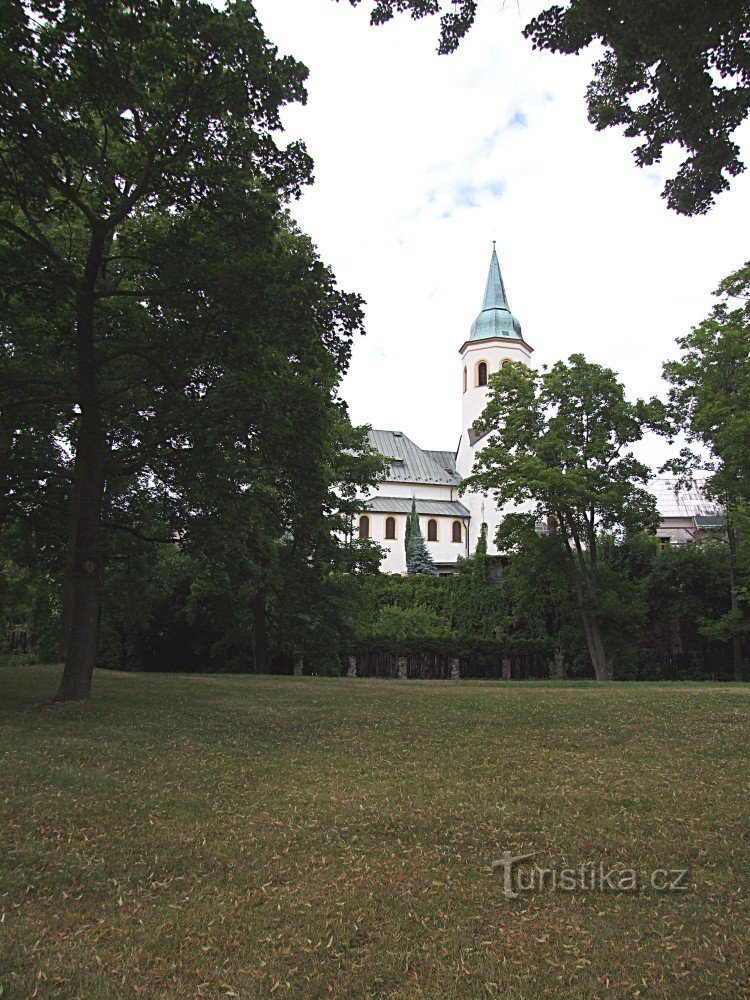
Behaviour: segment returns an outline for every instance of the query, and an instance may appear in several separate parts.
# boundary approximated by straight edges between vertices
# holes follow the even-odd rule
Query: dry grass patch
[[[30,709],[54,692],[57,675],[46,668],[0,669],[0,821],[4,856],[0,868],[0,991],[2,997],[283,997],[481,998],[725,998],[750,996],[750,924],[747,897],[750,833],[748,796],[750,699],[748,690],[729,686],[375,681],[212,676],[204,677],[99,674],[93,701],[84,712],[33,713]],[[503,851],[537,851],[539,864],[561,868],[601,862],[638,870],[689,868],[687,893],[543,890],[507,900],[491,864]]]

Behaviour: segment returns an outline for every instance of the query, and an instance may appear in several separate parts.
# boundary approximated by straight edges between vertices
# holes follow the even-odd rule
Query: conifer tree
[[[404,541],[405,545],[405,553],[408,562],[410,546],[410,542],[415,529],[419,532],[419,523],[416,508],[416,501],[413,495],[411,509],[407,516]]]
[[[408,575],[429,575],[438,576],[432,557],[427,548],[417,519],[412,527],[407,555],[407,569]]]
[[[486,522],[483,522],[481,528],[475,551],[474,559],[472,569],[472,581],[475,588],[480,589],[489,584],[489,571],[487,537],[488,527]]]

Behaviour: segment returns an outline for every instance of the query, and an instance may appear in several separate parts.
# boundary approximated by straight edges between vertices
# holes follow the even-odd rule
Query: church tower
[[[460,349],[462,389],[462,412],[461,435],[456,461],[457,471],[463,479],[472,472],[477,452],[484,446],[484,440],[475,436],[472,426],[483,411],[487,402],[489,377],[505,364],[521,362],[529,365],[533,350],[524,340],[521,325],[510,311],[494,242],[482,309],[472,325],[469,336]],[[469,548],[473,553],[483,520],[487,522],[490,552],[494,552],[494,536],[500,517],[491,498],[468,492],[462,498],[471,513]]]

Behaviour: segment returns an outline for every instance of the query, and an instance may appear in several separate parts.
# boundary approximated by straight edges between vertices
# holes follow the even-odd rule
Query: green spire
[[[509,307],[497,255],[495,242],[493,240],[493,248],[487,282],[483,305],[482,307],[483,311],[490,309],[503,309],[509,312]]]
[[[493,338],[500,338],[522,340],[523,336],[520,323],[510,312],[494,241],[482,310],[472,326],[469,340],[481,340]]]

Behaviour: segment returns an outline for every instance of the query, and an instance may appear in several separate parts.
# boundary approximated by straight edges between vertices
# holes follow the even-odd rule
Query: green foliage
[[[431,555],[428,550],[418,520],[411,525],[407,554],[407,571],[409,576],[422,575],[436,576],[437,572]]]
[[[488,527],[486,522],[482,522],[480,532],[472,563],[472,579],[475,589],[480,591],[488,586],[490,581],[488,554],[488,543],[487,539]]]
[[[645,167],[661,161],[666,148],[680,147],[685,157],[675,176],[666,181],[663,194],[670,208],[686,216],[707,213],[717,194],[729,187],[729,179],[744,171],[738,144],[731,138],[750,112],[750,64],[747,58],[750,10],[745,0],[682,0],[656,4],[648,0],[632,0],[626,5],[589,0],[568,0],[545,9],[529,22],[523,32],[536,48],[563,53],[579,53],[593,43],[603,46],[604,54],[594,65],[595,75],[587,90],[589,119],[597,129],[623,126],[626,137],[642,140],[633,152],[637,166]],[[441,14],[439,52],[453,52],[476,20],[478,0],[453,0],[447,11],[440,0],[372,0],[371,22],[378,25],[391,19],[396,12],[409,12],[413,18]]]
[[[369,626],[373,637],[387,637],[398,642],[404,639],[416,639],[449,635],[451,631],[450,622],[437,614],[434,609],[421,605],[416,605],[409,607],[400,607],[392,605],[383,605]]]
[[[474,473],[463,482],[461,490],[476,488],[494,494],[498,506],[525,505],[527,510],[506,515],[496,537],[501,550],[511,551],[528,543],[538,523],[550,524],[570,580],[575,589],[594,670],[602,680],[611,676],[612,664],[604,647],[602,594],[600,587],[598,544],[600,533],[635,532],[655,527],[658,517],[654,498],[644,487],[651,473],[634,455],[629,446],[641,440],[646,427],[661,427],[666,423],[662,405],[655,400],[629,403],[614,372],[586,361],[581,355],[572,355],[567,363],[559,362],[539,373],[521,365],[507,366],[491,377],[488,403],[474,430],[490,433],[486,444],[478,456]]]
[[[214,576],[242,595],[282,586],[274,576],[279,561],[312,568],[323,590],[325,574],[342,559],[370,561],[372,553],[351,546],[344,557],[331,542],[350,516],[356,492],[373,480],[382,462],[368,450],[365,431],[353,429],[338,391],[362,317],[360,297],[341,292],[309,240],[294,226],[284,208],[311,178],[311,163],[301,143],[277,144],[282,106],[304,100],[306,69],[270,45],[249,0],[217,6],[200,0],[63,3],[11,0],[0,21],[0,264],[4,279],[0,310],[3,356],[0,432],[4,515],[35,520],[43,537],[50,510],[65,521],[61,535],[69,544],[63,593],[63,643],[69,650],[60,697],[86,698],[96,657],[95,619],[107,583],[104,556],[117,550],[101,537],[109,530],[168,541],[178,535],[197,557],[208,553]]]
[[[709,317],[678,341],[682,357],[664,364],[664,376],[670,384],[670,402],[674,421],[688,436],[690,441],[709,449],[711,453],[709,490],[725,502],[750,503],[750,450],[746,444],[750,439],[750,261],[723,281],[715,293],[718,299]],[[703,465],[700,455],[686,451],[669,466],[679,474],[687,474]]]
[[[703,623],[704,635],[734,640],[735,675],[738,680],[742,677],[742,640],[750,631],[750,442],[750,262],[724,280],[715,293],[718,299],[709,317],[678,342],[682,352],[680,359],[664,364],[664,374],[670,385],[669,399],[674,423],[687,437],[689,445],[666,467],[688,481],[696,470],[709,473],[704,489],[722,503],[725,516],[724,540],[728,548],[732,606],[723,616]]]
[[[410,510],[406,519],[404,537],[405,554],[408,563],[411,540],[414,534],[420,531],[418,514],[416,508],[416,498],[413,496]]]

